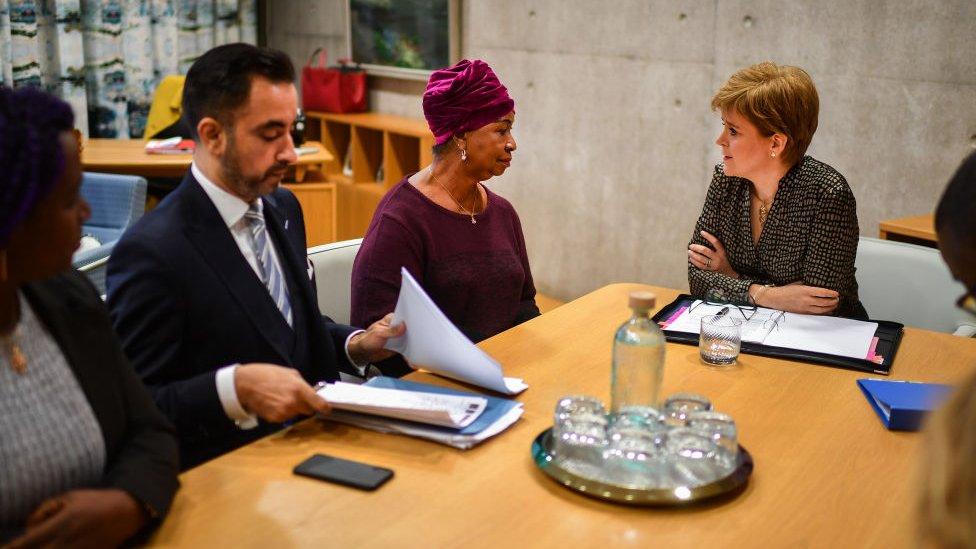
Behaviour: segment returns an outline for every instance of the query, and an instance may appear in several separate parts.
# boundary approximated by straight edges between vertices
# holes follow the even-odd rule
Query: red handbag
[[[365,70],[358,66],[350,66],[346,60],[340,60],[340,65],[335,67],[326,67],[326,55],[322,48],[318,48],[311,55],[301,74],[302,96],[302,104],[305,111],[321,111],[338,113],[363,112],[367,107],[367,83]],[[318,66],[312,65],[318,55]]]

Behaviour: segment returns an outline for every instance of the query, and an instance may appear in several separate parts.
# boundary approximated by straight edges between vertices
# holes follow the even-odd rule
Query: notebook
[[[860,371],[888,375],[903,335],[903,324],[882,320],[863,321],[836,317],[788,313],[760,307],[744,325],[741,353],[752,354],[811,362]],[[652,317],[661,326],[667,341],[698,345],[701,316],[717,313],[727,305],[706,304],[687,294],[682,294]],[[744,321],[743,316],[735,306],[730,305],[727,314],[733,314]]]

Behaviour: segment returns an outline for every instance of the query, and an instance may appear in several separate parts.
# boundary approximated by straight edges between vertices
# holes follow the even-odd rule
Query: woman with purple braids
[[[69,266],[90,208],[80,195],[81,171],[78,141],[72,132],[73,115],[68,104],[30,87],[14,91],[0,86],[0,344],[0,543],[16,547],[58,546],[93,547],[116,546],[152,528],[165,516],[177,487],[177,447],[171,429],[128,364],[115,335],[107,312],[92,284]]]
[[[452,67],[432,72],[423,99],[424,114],[435,139],[433,164],[405,178],[387,193],[377,208],[353,267],[351,317],[353,325],[368,325],[395,307],[401,280],[400,267],[407,268],[448,318],[475,343],[539,315],[520,219],[508,201],[484,187],[483,181],[503,174],[510,165],[517,145],[511,131],[515,118],[514,101],[486,62],[463,60]]]

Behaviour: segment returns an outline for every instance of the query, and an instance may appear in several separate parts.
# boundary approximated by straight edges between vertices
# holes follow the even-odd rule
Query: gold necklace
[[[430,176],[431,180],[446,192],[464,214],[470,216],[471,224],[477,224],[473,210],[468,210],[454,197],[453,193],[439,182],[434,175],[432,166],[430,172]],[[479,203],[480,201],[480,191],[479,193]]]
[[[760,202],[759,213],[759,223],[761,228],[764,227],[771,203],[767,203],[760,198],[758,194],[754,192],[756,199]]]
[[[6,353],[13,371],[20,375],[26,374],[28,363],[27,358],[19,343],[20,338],[19,327],[15,327],[13,331],[9,334],[4,335],[0,335]]]

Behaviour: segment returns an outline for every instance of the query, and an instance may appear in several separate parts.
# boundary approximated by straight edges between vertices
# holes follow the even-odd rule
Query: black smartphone
[[[295,467],[293,471],[295,474],[332,482],[364,490],[374,490],[391,478],[395,472],[389,469],[321,454],[315,454]]]

